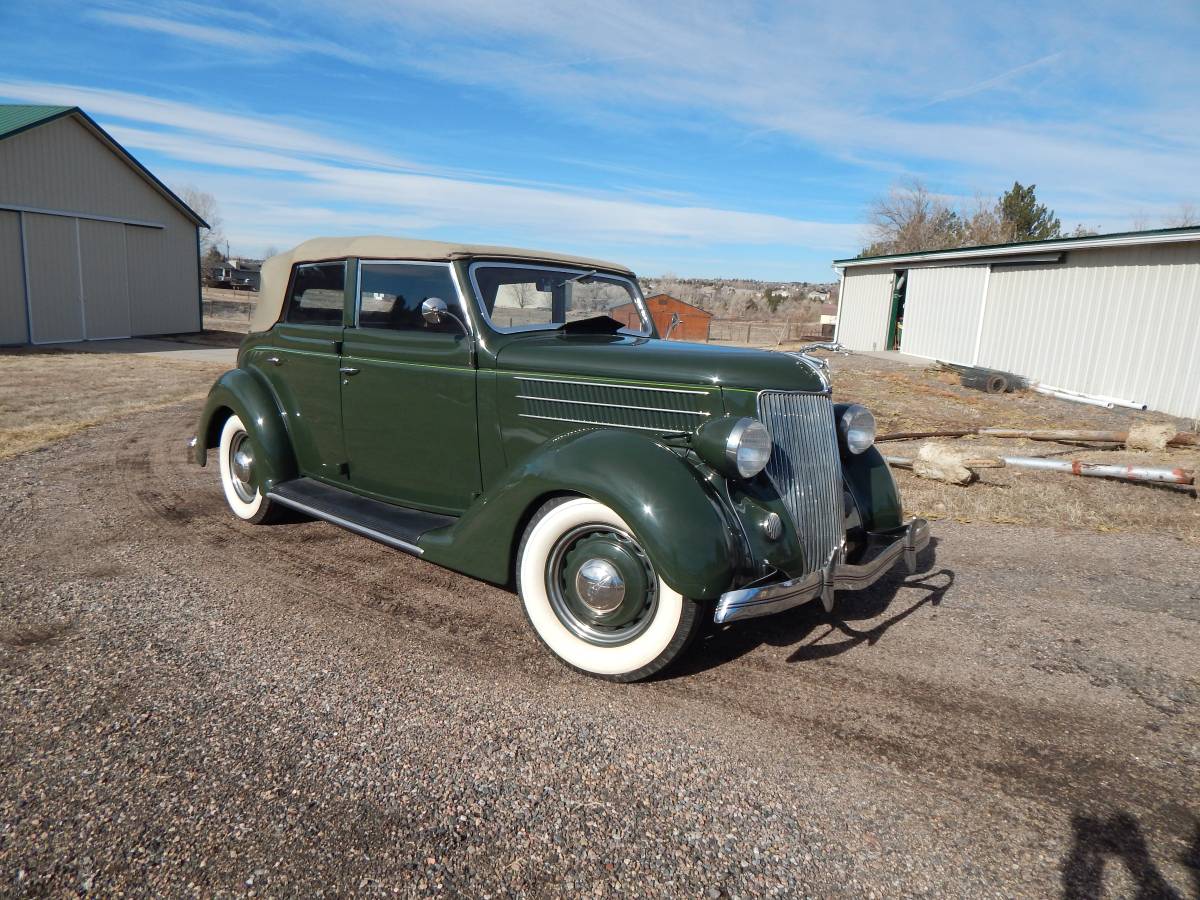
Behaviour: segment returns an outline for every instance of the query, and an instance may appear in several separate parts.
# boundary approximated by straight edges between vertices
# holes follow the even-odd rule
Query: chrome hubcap
[[[550,603],[559,621],[576,636],[594,645],[613,646],[627,643],[644,633],[654,619],[658,601],[657,578],[648,557],[629,533],[604,525],[582,525],[569,530],[556,543],[547,562],[546,585]]]
[[[244,502],[252,502],[257,494],[257,489],[254,484],[254,460],[247,433],[243,432],[235,437],[230,448],[230,470],[231,482],[238,497]]]
[[[618,569],[610,562],[603,559],[593,558],[584,563],[578,570],[575,580],[575,588],[582,601],[598,614],[610,613],[620,607],[625,595],[625,583]]]

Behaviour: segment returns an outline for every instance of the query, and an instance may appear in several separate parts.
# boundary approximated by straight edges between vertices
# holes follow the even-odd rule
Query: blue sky
[[[738,276],[777,280],[832,280],[829,262],[865,245],[864,207],[895,180],[916,176],[954,200],[996,195],[1015,179],[1034,184],[1068,227],[1080,223],[1107,231],[1156,226],[1182,204],[1200,202],[1200,3],[794,3],[604,1],[583,4],[481,0],[292,0],[215,4],[177,0],[81,3],[0,1],[0,100],[81,105],[169,185],[193,185],[216,196],[233,251],[253,255],[319,234],[385,233],[543,247],[618,259],[649,275]]]

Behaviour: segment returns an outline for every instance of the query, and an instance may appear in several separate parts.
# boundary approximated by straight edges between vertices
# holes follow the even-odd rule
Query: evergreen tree
[[[999,209],[1003,232],[1006,240],[1010,242],[1043,240],[1062,236],[1060,221],[1045,204],[1038,204],[1035,192],[1036,185],[1024,186],[1015,181],[1013,187],[999,198]]]

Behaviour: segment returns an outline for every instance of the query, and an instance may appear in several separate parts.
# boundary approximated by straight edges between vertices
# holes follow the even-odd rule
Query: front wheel
[[[613,681],[630,682],[650,677],[677,659],[693,640],[702,622],[700,605],[681,596],[661,579],[630,529],[612,509],[590,498],[556,498],[542,507],[529,525],[522,540],[517,563],[517,585],[525,612],[540,640],[565,664],[583,673]]]
[[[224,495],[231,510],[238,518],[256,524],[267,524],[288,519],[287,510],[264,495],[258,485],[254,448],[250,442],[249,435],[241,419],[235,414],[226,419],[221,432],[219,446],[219,460],[220,476]]]

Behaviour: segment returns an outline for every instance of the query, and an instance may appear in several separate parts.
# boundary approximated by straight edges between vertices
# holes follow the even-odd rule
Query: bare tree
[[[908,252],[958,246],[961,238],[962,224],[957,213],[941,198],[931,193],[926,185],[917,178],[892,186],[887,195],[872,201],[868,209],[868,225],[871,243],[863,252],[865,256]]]
[[[1163,221],[1164,227],[1170,228],[1200,226],[1200,211],[1194,203],[1185,202],[1180,204],[1175,212],[1165,217]]]
[[[534,283],[523,281],[511,285],[513,295],[516,301],[518,307],[523,309],[529,306],[535,299],[536,292]]]
[[[960,236],[962,246],[980,246],[1003,243],[1006,239],[1004,224],[997,208],[997,203],[981,194],[976,194],[972,206],[961,213],[962,225]]]
[[[200,253],[202,258],[210,255],[213,250],[220,251],[220,245],[224,242],[223,223],[215,197],[191,184],[177,187],[174,192],[208,224],[208,228],[200,228]]]
[[[280,252],[276,246],[272,244],[267,246],[264,251],[264,259],[266,259],[276,255]]]

